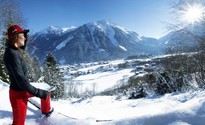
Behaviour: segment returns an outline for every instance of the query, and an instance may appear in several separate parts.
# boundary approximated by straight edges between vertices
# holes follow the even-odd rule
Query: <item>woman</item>
[[[41,100],[41,108],[42,114],[46,115],[48,118],[53,111],[53,109],[50,105],[50,93],[47,91],[40,89],[36,88],[30,84],[28,75],[28,71],[26,66],[27,64],[26,60],[23,55],[22,48],[25,48],[25,43],[28,31],[29,30],[23,30],[20,26],[16,25],[13,25],[8,28],[7,33],[8,40],[7,41],[7,46],[5,50],[4,57],[4,62],[8,71],[10,81],[10,85],[9,96],[13,114],[13,125],[24,125],[26,115],[28,98],[34,96],[39,97]]]

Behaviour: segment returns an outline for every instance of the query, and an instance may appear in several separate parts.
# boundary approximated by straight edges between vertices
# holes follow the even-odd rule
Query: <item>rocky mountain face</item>
[[[68,64],[86,62],[105,60],[110,60],[114,59],[125,58],[129,56],[137,55],[156,54],[160,54],[164,53],[164,44],[156,39],[152,38],[142,37],[137,34],[137,33],[125,30],[124,28],[112,23],[104,20],[96,22],[89,23],[78,27],[67,28],[50,27],[44,31],[33,34],[28,44],[27,50],[31,56],[37,56],[42,64],[47,53],[50,52],[52,53],[60,64]]]

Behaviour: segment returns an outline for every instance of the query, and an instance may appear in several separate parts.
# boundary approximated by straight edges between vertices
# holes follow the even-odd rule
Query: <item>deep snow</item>
[[[41,119],[40,111],[33,106],[28,104],[27,116],[26,121],[26,125],[96,125],[100,124],[111,125],[204,125],[205,117],[205,90],[198,90],[182,93],[175,93],[167,94],[163,96],[156,96],[150,97],[134,100],[130,100],[123,98],[116,100],[116,96],[97,96],[84,100],[74,99],[66,100],[52,101],[52,105],[55,109],[55,113],[48,118]],[[12,121],[12,113],[8,97],[8,91],[9,89],[7,84],[0,81],[0,97],[2,101],[0,103],[0,125],[9,125]],[[71,117],[77,118],[79,120],[68,118],[58,114],[57,112],[62,113]],[[99,120],[112,120],[114,121],[102,122],[96,122],[97,118]],[[35,98],[33,99],[40,100]]]
[[[41,118],[41,112],[35,107],[29,103],[27,112],[26,125],[100,125],[159,125],[204,125],[205,117],[205,90],[198,89],[194,91],[194,90],[182,93],[173,93],[162,96],[151,95],[151,96],[144,98],[132,100],[127,99],[127,97],[123,96],[120,98],[116,96],[95,96],[91,98],[82,99],[80,98],[72,98],[65,100],[51,101],[52,108],[54,106],[55,112],[48,118]],[[118,84],[118,81],[125,77],[133,75],[132,68],[117,70],[114,67],[119,64],[124,62],[124,60],[118,60],[114,61],[110,61],[109,63],[95,65],[87,64],[81,65],[79,69],[75,69],[70,68],[67,75],[66,73],[64,78],[70,77],[69,73],[93,71],[98,71],[96,73],[84,74],[74,78],[74,81],[79,81],[82,83],[81,88],[92,90],[93,85],[95,82],[96,92],[99,92],[110,89],[114,87]],[[8,125],[12,123],[12,112],[9,100],[9,84],[0,81],[0,125]],[[42,83],[30,83],[41,88],[45,88],[49,87]],[[65,67],[61,67],[64,72],[67,72],[68,66],[63,66]],[[103,71],[107,70],[107,66],[112,66],[110,71]],[[33,97],[32,99],[39,102],[39,98]],[[109,120],[102,122],[96,122],[96,120]],[[71,118],[66,117],[61,114],[71,117]],[[161,58],[160,56],[155,58]],[[99,66],[101,70],[100,69],[98,72]],[[101,69],[103,67],[106,69]]]

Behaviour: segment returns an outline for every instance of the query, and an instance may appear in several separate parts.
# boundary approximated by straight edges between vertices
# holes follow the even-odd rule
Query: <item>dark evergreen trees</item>
[[[62,98],[64,94],[64,90],[63,77],[60,71],[60,68],[59,68],[55,59],[51,53],[48,53],[44,62],[44,82],[48,83],[49,85],[57,87],[55,91],[51,93],[51,97],[54,99],[58,99]]]

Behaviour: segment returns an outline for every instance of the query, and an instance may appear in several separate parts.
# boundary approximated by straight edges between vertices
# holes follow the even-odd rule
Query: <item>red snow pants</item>
[[[11,125],[24,125],[25,120],[26,116],[27,106],[28,98],[33,97],[33,95],[28,93],[29,92],[23,91],[15,91],[11,89],[9,91],[9,96],[12,109],[13,117],[13,124]],[[50,104],[50,94],[49,94],[46,99],[46,100],[41,99],[41,111],[44,113],[50,112],[49,111],[51,107]]]

